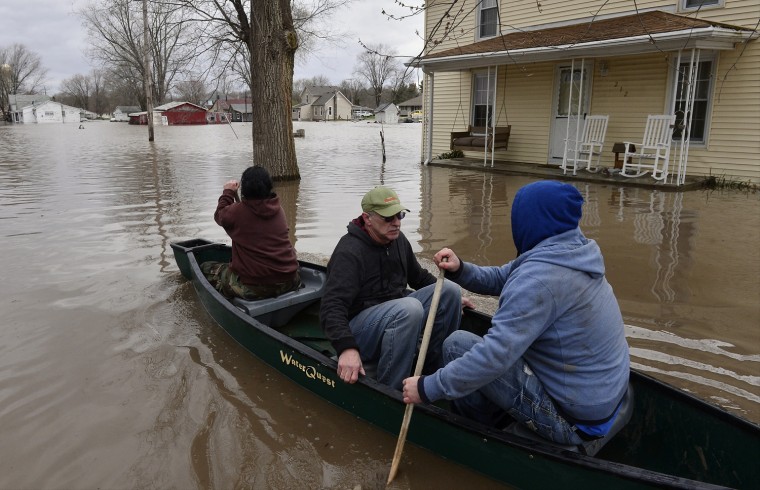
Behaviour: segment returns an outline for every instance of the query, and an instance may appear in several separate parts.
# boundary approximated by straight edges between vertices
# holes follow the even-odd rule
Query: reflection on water
[[[144,128],[106,122],[77,125],[0,126],[0,234],[3,240],[0,343],[0,426],[4,427],[0,463],[0,488],[120,487],[130,480],[135,488],[288,487],[383,488],[396,439],[345,416],[255,360],[221,333],[196,301],[191,286],[179,277],[168,243],[198,236],[229,243],[224,231],[213,222],[213,211],[224,181],[238,177],[250,160],[250,125],[235,125],[238,140],[228,126],[156,128],[156,143],[149,146]],[[624,313],[634,367],[755,421],[760,421],[760,250],[760,197],[744,193],[674,193],[577,182],[585,201],[581,228],[603,248],[608,274]],[[381,183],[394,187],[410,211],[402,227],[425,264],[440,247],[450,246],[465,260],[490,266],[515,258],[510,229],[510,206],[516,190],[534,179],[419,165],[420,125],[406,124],[384,127],[387,161],[382,163],[379,125],[363,123],[295,123],[307,136],[296,141],[302,180],[276,186],[289,218],[292,238],[302,259],[325,262],[349,221],[360,213],[359,202],[368,188]],[[416,471],[401,471],[400,487],[496,487],[493,483],[411,446],[404,454]],[[495,308],[493,298],[474,298],[486,309]]]

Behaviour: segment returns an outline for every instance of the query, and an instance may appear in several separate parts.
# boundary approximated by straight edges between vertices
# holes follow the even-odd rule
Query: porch
[[[737,99],[729,101],[727,85],[723,89],[723,105],[715,106],[717,75],[730,71],[739,58],[741,46],[758,37],[756,32],[750,29],[654,10],[572,23],[504,33],[493,38],[429,53],[409,63],[425,72],[425,122],[421,161],[442,164],[435,156],[453,148],[454,135],[471,126],[492,128],[511,127],[509,149],[484,145],[464,149],[465,157],[445,164],[482,167],[487,161],[513,172],[555,176],[562,179],[618,182],[624,185],[666,189],[691,186],[715,174],[753,178],[758,172],[754,134],[756,115],[749,107],[744,84],[730,87]],[[593,164],[612,169],[621,155],[627,163],[634,154],[635,168],[625,165],[628,176],[650,171],[641,177],[624,177],[610,170],[607,175],[578,170],[575,176],[565,174],[559,165],[578,164],[582,154],[601,155]],[[662,157],[649,150],[649,122],[651,118],[669,117],[669,131],[656,141],[656,147],[668,150]],[[586,141],[584,130],[591,119],[603,119],[608,122],[599,140]],[[628,153],[634,146],[639,148],[639,154]],[[745,133],[737,138],[738,128]]]
[[[649,175],[634,178],[621,176],[618,169],[603,168],[595,173],[580,169],[574,176],[571,172],[563,172],[562,168],[556,165],[523,163],[519,162],[500,160],[494,160],[493,166],[489,164],[484,166],[482,158],[476,158],[462,157],[464,158],[434,159],[429,162],[430,166],[484,171],[510,175],[519,175],[547,179],[562,180],[572,182],[589,182],[619,186],[637,187],[667,191],[687,191],[701,189],[705,183],[706,177],[687,175],[683,184],[669,183],[652,179]]]

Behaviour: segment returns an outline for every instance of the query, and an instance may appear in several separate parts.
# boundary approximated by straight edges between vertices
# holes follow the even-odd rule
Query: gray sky
[[[0,46],[6,47],[16,43],[22,44],[41,57],[42,64],[48,71],[47,91],[50,96],[59,91],[60,82],[77,74],[88,74],[92,68],[86,56],[87,36],[75,11],[90,2],[85,0],[0,0],[0,15],[4,28],[0,30]],[[391,0],[355,0],[350,6],[342,10],[332,19],[341,31],[350,32],[345,37],[341,47],[325,46],[305,63],[296,66],[294,79],[324,75],[334,84],[351,77],[357,56],[362,50],[359,39],[366,44],[384,43],[395,48],[398,54],[412,56],[418,54],[422,47],[422,42],[414,31],[423,32],[423,18],[421,14],[403,21],[389,20],[381,13],[383,9],[398,16],[406,14],[408,10],[401,9]]]

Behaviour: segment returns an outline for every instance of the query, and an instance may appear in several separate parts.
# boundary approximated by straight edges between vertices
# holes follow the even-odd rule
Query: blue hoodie
[[[513,204],[512,217],[513,235],[519,254],[518,258],[500,267],[487,267],[464,263],[450,278],[473,293],[499,296],[499,306],[493,317],[491,327],[483,340],[460,358],[456,359],[422,381],[423,396],[429,400],[460,398],[473,392],[504,374],[521,356],[539,379],[560,410],[573,421],[591,425],[612,415],[627,388],[629,373],[629,356],[621,313],[611,287],[605,278],[605,268],[600,249],[594,240],[587,239],[578,227],[581,214],[582,197],[572,185],[545,181],[531,184],[518,191]]]

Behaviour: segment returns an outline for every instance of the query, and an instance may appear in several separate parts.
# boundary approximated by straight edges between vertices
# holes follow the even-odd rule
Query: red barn
[[[154,124],[161,124],[160,122],[165,116],[166,120],[163,124],[174,125],[192,125],[207,124],[207,110],[200,106],[187,102],[171,102],[153,108]],[[143,125],[147,124],[147,118],[145,112],[130,114],[130,124],[139,124]]]

